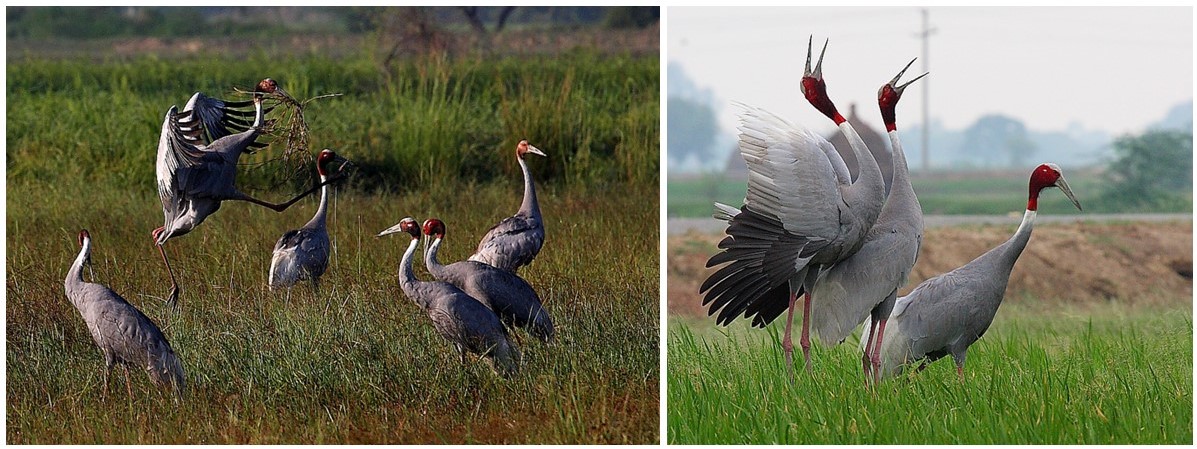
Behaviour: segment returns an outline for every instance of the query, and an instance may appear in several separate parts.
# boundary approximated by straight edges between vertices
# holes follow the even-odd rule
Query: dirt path
[[[1193,246],[1191,221],[1169,222],[1094,223],[1086,222],[1040,224],[1036,227],[1030,243],[1013,270],[1005,301],[1030,301],[1032,297],[1042,301],[1073,304],[1092,302],[1121,302],[1131,305],[1154,305],[1188,303],[1192,300]],[[976,225],[972,226],[930,227],[926,229],[919,259],[907,284],[900,293],[904,294],[926,278],[954,269],[1004,241],[1015,231],[1016,225]],[[668,309],[671,314],[706,316],[697,287],[713,270],[704,268],[706,260],[716,252],[715,244],[722,238],[722,234],[689,232],[683,235],[670,235],[668,242],[667,282]]]

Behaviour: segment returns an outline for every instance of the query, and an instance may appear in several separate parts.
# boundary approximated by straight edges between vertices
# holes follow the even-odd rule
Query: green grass
[[[1029,169],[1026,176],[980,173],[973,176],[956,176],[933,177],[915,175],[912,182],[925,214],[970,215],[997,215],[1023,210],[1026,204]],[[742,180],[730,180],[720,177],[670,179],[667,183],[668,194],[667,211],[670,217],[710,217],[714,201],[737,206],[742,204],[747,183]],[[1098,201],[1104,185],[1099,175],[1086,171],[1066,174],[1072,189],[1087,212],[1118,212]],[[1054,214],[1080,214],[1060,192],[1047,191],[1040,197],[1039,208]]]
[[[559,56],[405,59],[384,68],[366,50],[343,58],[265,53],[239,60],[216,54],[171,58],[60,60],[12,57],[8,60],[6,316],[7,441],[14,443],[521,443],[525,444],[654,443],[659,439],[658,59],[578,51]],[[149,234],[163,220],[154,180],[155,149],[164,112],[199,90],[221,96],[269,75],[299,99],[330,93],[345,94],[308,104],[311,151],[330,146],[359,165],[350,183],[339,187],[330,212],[333,258],[316,296],[301,287],[288,296],[265,289],[271,250],[279,235],[308,221],[318,200],[306,199],[281,215],[246,203],[227,203],[193,232],[166,244],[183,290],[177,315],[163,303],[170,283]],[[442,261],[464,260],[489,226],[518,209],[523,183],[512,153],[523,137],[550,155],[530,160],[548,229],[545,247],[534,263],[519,272],[538,292],[557,327],[558,341],[550,346],[522,337],[525,362],[518,378],[504,382],[477,358],[461,365],[450,345],[434,332],[427,318],[397,287],[396,270],[406,239],[373,237],[405,216],[442,218],[449,226]],[[77,232],[84,227],[93,234],[93,269],[85,277],[110,286],[158,323],[184,363],[189,393],[179,406],[152,388],[144,372],[133,371],[134,400],[126,399],[123,375],[112,377],[110,398],[101,397],[102,359],[79,315],[63,294],[63,277],[78,251]],[[254,166],[283,152],[279,143],[243,160],[238,182],[253,195],[275,202],[286,198],[294,186],[267,188],[270,173]]]
[[[673,319],[669,322],[668,409],[668,441],[672,444],[1192,444],[1192,311],[1189,306],[1174,310],[1130,311],[1114,307],[1099,307],[1095,312],[1030,310],[1005,305],[987,334],[970,348],[963,384],[958,380],[953,363],[941,359],[920,373],[886,381],[873,394],[864,388],[856,337],[835,348],[812,348],[812,373],[797,371],[793,384],[785,380],[784,360],[778,343],[781,326],[777,322],[762,330],[738,324],[727,330],[702,322]]]
[[[148,56],[130,60],[96,61],[13,58],[7,63],[7,167],[9,179],[21,182],[43,180],[62,173],[109,185],[151,191],[155,150],[164,115],[171,105],[182,107],[194,91],[232,99],[234,87],[247,89],[263,77],[273,77],[297,99],[336,93],[344,95],[312,101],[305,110],[311,135],[311,153],[328,146],[356,161],[362,169],[353,183],[365,190],[394,190],[401,184],[439,182],[444,179],[481,182],[520,175],[512,160],[515,144],[524,137],[550,156],[536,167],[539,181],[588,186],[631,183],[656,185],[659,170],[658,58],[600,54],[581,50],[561,56],[454,58],[434,56],[402,60],[384,67],[364,50],[347,57],[258,55],[242,61],[216,55],[166,60]],[[242,163],[263,162],[282,153],[281,142],[255,156],[243,157]]]
[[[651,207],[638,207],[655,192],[630,189],[606,199],[550,188],[541,193],[548,237],[540,257],[520,273],[538,290],[559,331],[557,344],[546,346],[523,335],[524,366],[519,377],[505,382],[474,357],[462,367],[450,345],[435,334],[426,316],[397,289],[396,268],[407,239],[373,237],[405,216],[444,218],[449,228],[442,261],[463,260],[490,224],[518,207],[519,184],[470,187],[470,202],[448,191],[413,190],[399,195],[337,194],[330,219],[335,252],[321,292],[314,297],[303,287],[288,296],[264,288],[272,246],[282,232],[306,222],[316,204],[310,199],[280,215],[245,203],[228,203],[197,230],[166,245],[183,287],[180,312],[172,315],[163,301],[170,283],[148,233],[161,222],[156,197],[113,190],[63,189],[74,194],[45,194],[18,187],[9,189],[7,275],[7,432],[11,443],[398,443],[403,442],[504,443],[654,443],[658,434],[658,230]],[[143,372],[133,370],[134,401],[126,401],[122,375],[113,376],[110,399],[101,398],[102,359],[78,314],[63,294],[62,279],[79,249],[74,239],[82,227],[92,231],[94,280],[109,285],[158,323],[184,362],[190,388],[180,407],[153,389]],[[35,195],[56,207],[38,205]],[[611,209],[643,212],[610,214]],[[416,275],[430,280],[420,265]]]

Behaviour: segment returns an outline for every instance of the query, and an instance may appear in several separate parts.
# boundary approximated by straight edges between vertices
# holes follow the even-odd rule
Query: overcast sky
[[[1137,133],[1164,116],[1173,105],[1193,98],[1193,12],[1191,8],[1105,7],[1100,8],[1028,7],[930,7],[929,22],[934,31],[930,39],[929,67],[931,75],[908,88],[898,108],[899,129],[922,122],[923,91],[929,92],[932,121],[939,120],[948,128],[963,129],[985,114],[998,113],[1021,119],[1032,130],[1062,130],[1074,124],[1112,134]],[[830,97],[846,116],[850,102],[856,102],[868,121],[882,129],[876,103],[876,90],[896,74],[911,58],[920,57],[905,77],[922,74],[921,9],[913,7],[667,7],[667,60],[679,64],[700,88],[709,88],[721,102],[738,101],[763,108],[818,130],[826,120],[805,102],[799,91],[808,37],[814,35],[816,57],[824,39],[830,38],[823,69]],[[735,108],[727,106],[717,112],[725,131],[733,131],[737,121]]]

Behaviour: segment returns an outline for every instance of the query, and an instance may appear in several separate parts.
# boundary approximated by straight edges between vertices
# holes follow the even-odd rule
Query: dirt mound
[[[1193,246],[1191,222],[1159,223],[1077,223],[1037,225],[1030,242],[1013,270],[1006,294],[1006,301],[1039,301],[1077,304],[1118,301],[1130,305],[1149,305],[1192,301]],[[926,229],[919,259],[902,294],[908,292],[925,279],[959,267],[1010,237],[1017,226],[964,226]],[[698,290],[699,285],[714,270],[704,268],[707,259],[716,252],[716,245],[723,235],[692,233],[668,239],[668,281],[667,300],[669,313],[706,316]]]

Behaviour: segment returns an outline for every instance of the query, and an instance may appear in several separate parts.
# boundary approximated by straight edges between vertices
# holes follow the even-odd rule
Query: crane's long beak
[[[928,73],[925,73],[915,78],[900,85],[897,84],[902,75],[904,74],[917,59],[918,58],[913,58],[888,84],[894,87],[895,92],[900,96],[906,87],[918,80],[928,75]]]
[[[527,152],[530,153],[542,156],[547,158],[547,155],[539,149],[529,144],[527,147]]]
[[[1062,174],[1055,184],[1068,198],[1076,207],[1079,210],[1083,210],[1080,203],[1075,197],[1069,185]]]
[[[403,221],[400,222],[380,232],[376,237],[382,237],[382,236],[400,232],[404,232],[402,229]]]

